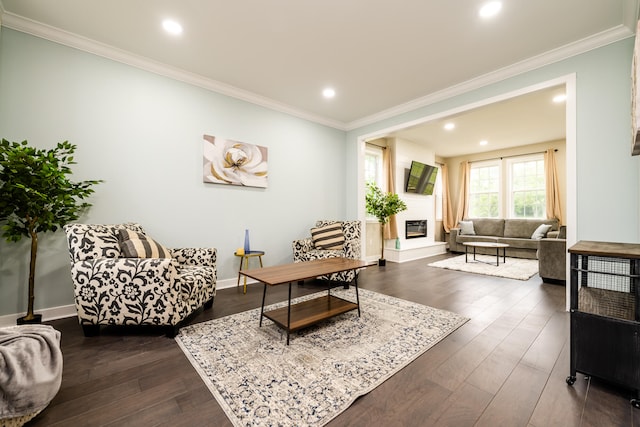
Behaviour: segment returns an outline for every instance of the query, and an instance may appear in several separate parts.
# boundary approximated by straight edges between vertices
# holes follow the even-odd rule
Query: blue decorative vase
[[[249,231],[247,228],[245,231],[244,248],[245,254],[248,254],[250,251]]]

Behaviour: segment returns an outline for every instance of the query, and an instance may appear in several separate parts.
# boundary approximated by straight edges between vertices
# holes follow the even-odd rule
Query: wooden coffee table
[[[289,345],[290,333],[346,312],[357,309],[360,317],[359,295],[356,274],[354,280],[356,299],[356,303],[331,295],[331,286],[328,287],[326,295],[296,304],[291,305],[291,294],[292,284],[308,279],[340,272],[360,269],[368,266],[365,261],[343,258],[330,258],[241,271],[241,274],[259,281],[264,284],[260,321],[261,327],[263,317],[270,319],[277,325],[287,331],[287,345]],[[264,309],[267,287],[286,284],[289,283],[288,306],[264,312]]]
[[[506,261],[506,248],[510,246],[508,244],[493,242],[466,242],[462,244],[465,245],[465,262],[468,262],[467,253],[468,255],[468,247],[473,247],[473,260],[477,262],[484,262],[476,259],[476,247],[491,248],[496,248],[496,266],[499,266],[499,260],[500,256],[499,252],[501,247],[503,250],[503,263],[507,262]]]

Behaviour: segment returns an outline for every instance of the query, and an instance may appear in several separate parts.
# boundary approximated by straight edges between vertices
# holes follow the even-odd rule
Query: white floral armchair
[[[166,258],[157,257],[157,253],[135,254],[123,246],[122,233],[129,233],[143,240],[131,239],[147,246],[158,243],[147,237],[141,225],[133,223],[108,225],[65,224],[71,263],[71,272],[78,318],[86,336],[98,334],[100,325],[156,325],[168,327],[166,336],[174,336],[185,318],[202,306],[208,308],[212,307],[216,291],[216,248],[194,248],[168,249],[158,245],[168,253]]]
[[[360,259],[361,255],[361,245],[360,241],[361,233],[361,221],[348,221],[318,220],[312,232],[312,236],[315,229],[319,229],[326,228],[331,226],[340,225],[344,240],[337,249],[324,249],[322,244],[312,237],[292,241],[294,262],[308,261],[318,259],[322,259],[338,257],[343,257],[355,259]],[[347,283],[348,284],[354,279],[357,272],[352,270],[347,272],[336,273],[320,278]]]

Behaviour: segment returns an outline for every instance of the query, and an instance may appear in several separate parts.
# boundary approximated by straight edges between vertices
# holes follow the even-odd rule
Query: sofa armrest
[[[313,243],[310,237],[309,238],[299,239],[292,242],[293,253],[293,257],[294,261],[298,261],[303,260],[303,254],[310,251],[314,249]]]
[[[457,238],[459,234],[461,229],[459,228],[451,228],[450,230],[449,237],[449,241],[450,247],[455,247],[457,243]]]
[[[360,259],[361,253],[361,248],[360,239],[355,239],[357,240],[345,241],[343,248],[345,257],[353,259]]]
[[[180,265],[196,266],[215,267],[217,259],[217,248],[172,248],[170,250],[171,254],[177,261]]]
[[[566,241],[565,239],[560,239],[544,238],[539,241],[538,257],[539,269],[539,276],[544,279],[552,279],[560,281],[564,281],[566,278],[566,258],[567,254]]]

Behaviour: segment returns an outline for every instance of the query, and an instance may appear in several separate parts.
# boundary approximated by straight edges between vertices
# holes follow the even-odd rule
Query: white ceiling
[[[558,103],[552,101],[554,97],[565,93],[565,85],[562,84],[520,95],[484,106],[463,111],[385,134],[384,137],[395,137],[429,146],[439,157],[452,157],[558,140],[566,139],[566,102]],[[451,130],[444,130],[445,123],[453,123],[456,127]],[[480,145],[481,140],[487,141],[487,145]]]
[[[127,55],[171,67],[171,73],[185,72],[192,79],[206,80],[211,87],[262,103],[270,103],[303,116],[344,129],[352,128],[386,112],[401,110],[403,106],[425,103],[453,87],[485,79],[493,73],[518,72],[633,35],[637,14],[637,0],[504,0],[501,13],[488,21],[478,18],[478,9],[486,0],[269,0],[0,0],[0,13],[4,8],[3,25],[33,33],[121,59]],[[161,20],[172,17],[182,23],[185,32],[177,37],[168,35],[161,29]],[[336,89],[338,95],[332,100],[323,99],[320,92],[328,84]]]

